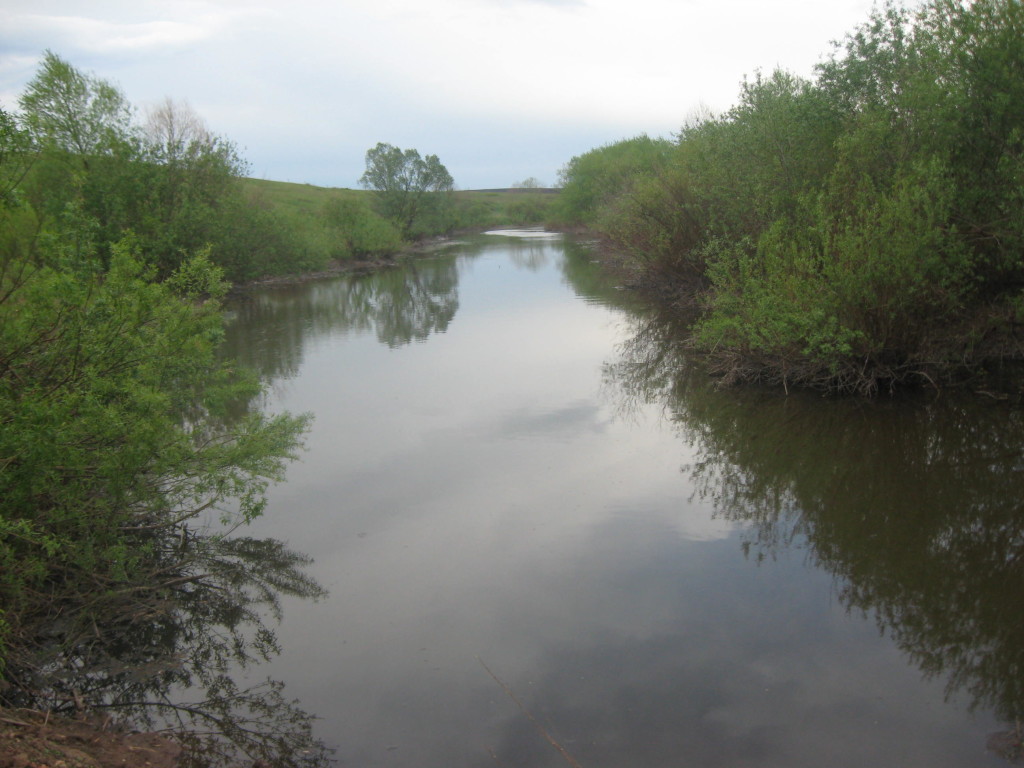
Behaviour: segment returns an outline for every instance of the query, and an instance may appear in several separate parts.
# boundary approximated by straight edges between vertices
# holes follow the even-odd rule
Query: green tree
[[[0,107],[0,209],[11,207],[17,203],[18,190],[32,166],[37,154],[30,135],[19,123],[16,117]]]
[[[781,71],[744,81],[738,104],[723,115],[686,127],[662,163],[641,163],[643,142],[621,142],[573,159],[565,169],[562,201],[568,218],[594,226],[651,271],[670,276],[704,313],[694,326],[695,340],[727,378],[801,384],[865,393],[912,382],[933,382],[978,372],[986,362],[1022,357],[1017,331],[1024,314],[1024,184],[1024,6],[1017,0],[932,0],[913,12],[886,3],[843,42],[810,82]]]
[[[321,266],[294,225],[247,197],[240,183],[249,168],[232,142],[210,132],[190,107],[167,100],[150,112],[144,127],[132,124],[133,110],[116,86],[81,71],[49,51],[20,100],[25,131],[38,155],[30,173],[18,183],[19,195],[31,205],[44,238],[60,244],[62,254],[82,258],[86,254],[106,266],[114,245],[129,231],[135,235],[135,247],[148,264],[156,265],[161,280],[171,274],[187,254],[209,247],[211,257],[233,282]]]
[[[116,151],[131,135],[132,112],[129,104],[118,88],[103,80],[81,72],[51,51],[46,51],[39,71],[27,87],[19,101],[28,129],[39,143],[56,147],[86,163],[92,157]]]
[[[637,181],[663,167],[670,155],[672,143],[663,139],[652,139],[645,134],[604,146],[572,158],[559,173],[559,183],[562,189],[559,199],[560,216],[570,224],[594,223],[603,212],[603,208],[630,192]]]
[[[450,207],[450,194],[454,187],[453,178],[435,154],[422,158],[416,149],[402,150],[390,144],[379,143],[366,153],[366,169],[360,180],[361,185],[375,192],[381,213],[395,223],[406,238],[442,231],[446,228],[445,215]]]
[[[24,202],[22,185],[25,178],[32,168],[38,154],[27,131],[23,130],[14,116],[0,108],[0,263],[15,261],[20,264],[27,264],[34,256],[32,244],[38,231],[38,222],[32,208]]]
[[[215,719],[231,731],[227,713],[235,704],[259,708],[261,699],[248,700],[229,678],[230,667],[264,658],[277,647],[260,606],[275,606],[278,593],[315,596],[323,591],[300,571],[306,560],[278,544],[231,536],[232,530],[263,512],[267,485],[282,479],[285,465],[298,451],[307,418],[253,413],[229,419],[229,405],[260,392],[256,381],[216,358],[221,333],[221,273],[203,253],[187,260],[165,282],[155,284],[129,240],[116,245],[106,272],[89,259],[60,269],[35,265],[7,253],[0,271],[0,558],[0,703],[63,711],[86,707],[119,707],[132,714],[153,707],[174,712],[171,685],[205,688],[207,701],[191,709],[206,730]],[[254,728],[234,732],[242,749],[262,758],[272,753],[279,732]],[[294,711],[296,730],[281,743],[296,753],[275,756],[275,764],[297,765],[304,722]]]
[[[146,184],[132,164],[139,158],[140,144],[131,123],[132,110],[122,93],[113,85],[92,75],[83,73],[51,51],[47,51],[37,72],[19,99],[23,125],[39,152],[39,158],[21,186],[24,197],[33,207],[44,229],[69,247],[73,239],[61,237],[61,232],[73,233],[76,238],[86,238],[75,247],[79,254],[91,250],[102,262],[109,258],[109,243],[120,237],[135,201],[145,197]]]

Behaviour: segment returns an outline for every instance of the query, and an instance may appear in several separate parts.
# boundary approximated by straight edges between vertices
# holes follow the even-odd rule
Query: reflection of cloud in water
[[[848,619],[840,609],[821,614],[817,606],[831,587],[827,574],[806,571],[796,557],[753,568],[735,568],[718,554],[732,549],[733,543],[698,546],[679,544],[658,524],[638,528],[615,524],[593,529],[587,548],[564,566],[573,579],[542,595],[539,591],[520,615],[504,616],[502,630],[511,634],[537,609],[547,613],[538,656],[530,661],[501,657],[499,646],[484,659],[580,764],[628,766],[692,765],[701,767],[747,765],[778,768],[888,764],[896,753],[909,765],[970,765],[977,746],[964,743],[957,731],[957,711],[925,706],[915,671],[866,623]],[[509,701],[502,734],[492,746],[502,764],[554,767],[565,764]],[[867,739],[864,723],[873,724]]]
[[[550,409],[533,409],[526,407],[520,407],[507,412],[494,429],[494,436],[503,439],[537,438],[571,440],[586,432],[597,433],[605,431],[608,422],[601,415],[601,410],[598,405],[583,400],[563,406]]]
[[[606,505],[608,511],[617,519],[635,520],[639,519],[662,520],[670,529],[672,534],[685,541],[700,541],[709,542],[727,538],[739,527],[737,523],[714,516],[709,506],[693,499],[686,501],[678,500],[674,506],[660,495],[650,498],[639,497],[625,502],[613,502]]]

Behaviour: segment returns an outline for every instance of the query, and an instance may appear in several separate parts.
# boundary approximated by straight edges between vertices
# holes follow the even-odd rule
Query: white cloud
[[[720,111],[733,103],[743,75],[780,65],[808,76],[830,42],[866,19],[871,0],[777,0],[539,0],[347,0],[343,3],[298,0],[286,6],[269,0],[171,2],[100,0],[86,4],[69,0],[8,0],[0,15],[0,94],[7,103],[33,74],[23,59],[49,48],[81,68],[118,83],[140,108],[169,96],[189,100],[217,131],[237,141],[254,165],[276,178],[342,186],[355,185],[366,148],[382,140],[439,154],[463,188],[504,185],[531,175],[551,179],[571,154],[641,132],[664,136],[677,129],[699,103]]]
[[[26,15],[18,18],[18,32],[34,38],[47,36],[81,49],[93,52],[147,51],[196,43],[213,36],[215,29],[200,25],[169,21],[153,21],[141,23],[116,23],[79,16],[56,16]]]

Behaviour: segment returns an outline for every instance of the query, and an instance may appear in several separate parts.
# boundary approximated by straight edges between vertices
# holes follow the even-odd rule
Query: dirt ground
[[[99,718],[73,719],[50,717],[43,713],[20,710],[0,710],[0,768],[121,768],[126,765],[135,768],[176,768],[181,749],[173,740],[159,734],[127,732],[116,728]]]

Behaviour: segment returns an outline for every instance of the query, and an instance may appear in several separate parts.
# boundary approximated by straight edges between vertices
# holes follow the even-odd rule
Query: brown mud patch
[[[122,768],[127,765],[136,768],[176,768],[182,749],[170,736],[157,733],[141,733],[120,729],[109,719],[96,716],[84,718],[70,718],[51,716],[46,713],[22,710],[0,710],[0,768]]]

